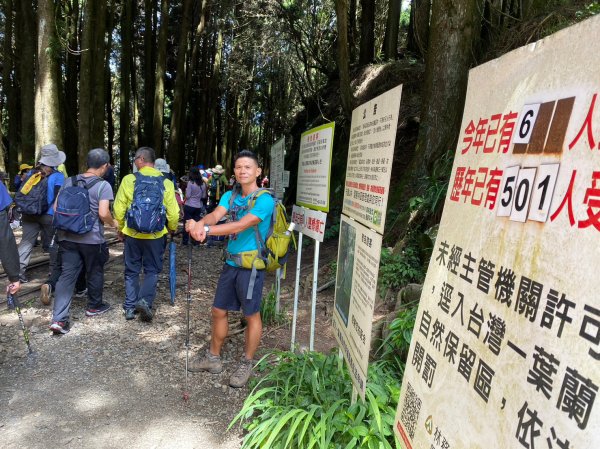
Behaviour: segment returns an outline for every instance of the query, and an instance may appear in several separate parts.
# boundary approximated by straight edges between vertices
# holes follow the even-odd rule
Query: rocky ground
[[[114,306],[108,313],[97,317],[84,317],[85,299],[74,299],[71,311],[74,324],[70,333],[61,337],[52,336],[47,327],[51,318],[51,309],[40,304],[36,291],[21,298],[26,326],[30,329],[34,355],[28,355],[16,313],[6,310],[5,303],[0,304],[0,445],[3,449],[60,447],[65,448],[200,448],[214,449],[239,448],[242,435],[239,426],[227,431],[228,425],[239,410],[249,390],[229,388],[228,381],[242,352],[243,336],[240,327],[240,314],[230,316],[231,337],[227,340],[224,351],[225,369],[223,374],[189,373],[187,390],[185,385],[187,281],[187,252],[179,245],[176,306],[169,305],[168,274],[162,275],[158,289],[156,319],[150,324],[124,320],[120,305],[124,296],[123,281],[122,244],[111,245],[111,260],[106,268],[105,300]],[[205,349],[210,333],[210,307],[220,269],[220,249],[201,247],[193,250],[190,357]],[[329,289],[319,294],[315,349],[325,351],[336,345],[328,325],[334,290]],[[272,348],[289,349],[290,335],[289,325],[265,326],[261,352]],[[309,295],[301,298],[297,340],[301,346],[308,345],[310,306]],[[295,255],[282,288],[282,306],[291,318]],[[310,247],[305,253],[301,278],[303,286],[310,281],[312,254]],[[321,249],[321,266],[336,258],[335,245]],[[47,267],[30,274],[32,282],[25,287],[31,288],[41,281]],[[271,277],[266,281],[265,294],[275,280]],[[185,391],[189,392],[189,400],[182,399]]]

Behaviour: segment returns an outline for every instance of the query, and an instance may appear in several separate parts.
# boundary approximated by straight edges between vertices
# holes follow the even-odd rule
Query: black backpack
[[[139,172],[136,172],[132,204],[126,214],[126,222],[128,228],[144,233],[153,233],[162,231],[166,223],[166,210],[163,204],[164,193],[165,189],[164,184],[164,178],[161,176],[149,176],[143,175]]]
[[[23,214],[32,215],[42,215],[46,213],[49,208],[48,199],[48,178],[50,175],[46,176],[39,170],[35,170],[26,181],[22,183],[18,191],[15,195],[14,202]],[[37,178],[40,179],[27,192],[27,189]]]

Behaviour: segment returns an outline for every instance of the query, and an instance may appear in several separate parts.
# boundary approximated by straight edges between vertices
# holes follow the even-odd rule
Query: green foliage
[[[398,378],[402,377],[404,370],[412,336],[413,329],[415,324],[418,306],[418,301],[406,305],[403,309],[399,311],[397,318],[392,321],[389,328],[389,332],[387,336],[383,341],[377,351],[377,355],[383,363],[387,364],[388,368],[395,373]]]
[[[262,323],[267,326],[272,325],[276,325],[285,324],[288,320],[287,314],[281,308],[278,313],[276,309],[276,293],[273,286],[266,297],[262,299],[261,305],[260,312]]]
[[[399,394],[399,379],[387,371],[383,365],[375,363],[370,366],[365,403],[360,399],[350,406],[352,383],[342,360],[335,354],[325,355],[314,352],[299,354],[277,351],[263,358],[258,365],[258,370],[268,372],[258,383],[229,427],[238,422],[248,431],[243,440],[242,449],[282,449],[287,448],[300,449],[317,448],[321,449],[374,448],[391,449],[399,445],[393,434],[395,411]]]
[[[334,224],[325,230],[324,236],[324,240],[328,240],[333,238],[337,238],[339,235],[340,228],[340,224],[339,222]]]
[[[417,248],[413,246],[407,246],[401,253],[395,254],[386,248],[382,248],[381,255],[379,275],[379,280],[384,288],[398,289],[407,284],[413,282],[419,283],[423,281],[425,273],[424,273]]]
[[[597,14],[600,13],[600,2],[594,1],[584,7],[584,9],[576,12],[576,17],[578,20],[582,20],[586,18]]]

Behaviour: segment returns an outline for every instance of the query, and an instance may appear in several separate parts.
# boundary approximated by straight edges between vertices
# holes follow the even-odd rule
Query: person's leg
[[[162,237],[154,240],[143,240],[143,251],[142,262],[144,274],[144,278],[141,284],[139,292],[139,299],[145,300],[149,308],[151,309],[156,295],[156,288],[158,280],[158,275],[162,272],[163,266],[163,258],[166,245],[166,237]]]
[[[20,275],[22,278],[25,274],[26,269],[29,263],[34,244],[41,229],[39,223],[29,216],[24,215],[22,222],[22,238],[18,246],[19,259],[20,263]]]
[[[83,258],[87,281],[88,297],[87,311],[100,310],[103,305],[104,269],[104,265],[108,259],[108,247],[104,244],[91,244],[85,245],[81,244],[79,251]]]
[[[211,338],[210,347],[210,351],[212,355],[220,356],[224,341],[228,334],[228,314],[227,310],[220,309],[213,306],[212,309]]]
[[[245,330],[245,358],[248,360],[252,360],[258,348],[262,334],[262,323],[261,319],[260,312],[254,314],[249,316],[245,316],[247,322],[247,326]]]
[[[60,243],[63,250],[62,255],[62,261],[63,261],[61,274],[56,285],[55,299],[54,304],[52,321],[69,323],[69,311],[74,285],[82,264],[82,260],[78,250],[76,243],[64,241]]]
[[[144,241],[127,236],[125,238],[124,258],[125,270],[125,292],[126,296],[123,307],[126,310],[134,308],[138,298],[140,288],[139,283],[139,277],[142,265],[142,252],[139,243]]]

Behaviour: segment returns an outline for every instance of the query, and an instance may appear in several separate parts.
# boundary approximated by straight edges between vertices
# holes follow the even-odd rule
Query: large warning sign
[[[285,143],[285,138],[284,136],[272,145],[271,150],[270,183],[270,187],[274,190],[277,197],[282,199],[285,191],[283,179],[284,173]]]
[[[423,290],[399,401],[395,430],[404,448],[434,449],[493,448],[600,448],[600,404],[597,398],[600,385],[600,165],[600,75],[600,16],[471,70],[463,122],[441,224]]]
[[[382,234],[384,229],[392,163],[393,159],[402,86],[398,86],[358,107],[353,111],[347,163],[347,168],[343,206],[343,213],[355,219],[370,228]]]

